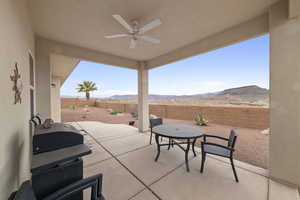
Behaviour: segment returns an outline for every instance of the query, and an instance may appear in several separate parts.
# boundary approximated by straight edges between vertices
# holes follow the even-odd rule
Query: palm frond
[[[96,87],[96,83],[95,83],[91,81],[83,81],[83,82],[78,84],[78,88],[76,88],[78,92],[86,92],[95,91],[99,89]]]

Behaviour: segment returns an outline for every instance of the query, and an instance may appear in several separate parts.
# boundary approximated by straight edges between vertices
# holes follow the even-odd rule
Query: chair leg
[[[150,140],[150,146],[152,143],[152,133],[151,131]]]
[[[233,160],[233,158],[230,158],[232,168],[236,182],[240,182],[239,181],[235,168]]]
[[[203,173],[205,160],[206,160],[206,153],[202,153],[201,167],[200,172],[201,173]]]

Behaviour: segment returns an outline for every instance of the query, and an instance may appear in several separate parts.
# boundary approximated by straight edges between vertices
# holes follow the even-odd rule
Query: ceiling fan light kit
[[[128,24],[124,18],[119,15],[113,15],[113,18],[119,23],[126,29],[127,29],[128,33],[123,33],[105,36],[105,38],[109,39],[122,38],[130,38],[129,48],[133,49],[134,48],[136,47],[139,40],[143,40],[143,41],[155,44],[159,44],[160,40],[156,38],[149,36],[142,35],[145,33],[157,27],[162,24],[161,20],[160,19],[156,19],[145,25],[141,27],[139,26],[139,22],[136,20],[132,21],[132,25]]]

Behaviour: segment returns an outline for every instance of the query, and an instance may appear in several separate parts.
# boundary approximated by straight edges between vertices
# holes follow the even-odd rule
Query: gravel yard
[[[217,135],[227,137],[231,129],[235,129],[238,134],[238,137],[236,145],[235,159],[257,166],[264,168],[268,168],[269,143],[269,139],[268,135],[260,134],[261,130],[245,128],[234,127],[216,124],[209,124],[208,126],[200,127],[208,134]],[[68,108],[62,109],[62,122],[81,121],[98,121],[106,123],[121,124],[128,124],[129,121],[134,120],[130,114],[124,113],[113,115],[106,109],[99,108],[95,107],[89,107],[88,112],[83,108],[76,108],[75,110]],[[194,125],[194,121],[188,121],[169,119],[164,119],[164,123],[177,123],[190,124]],[[200,141],[199,139],[198,145],[200,145]]]

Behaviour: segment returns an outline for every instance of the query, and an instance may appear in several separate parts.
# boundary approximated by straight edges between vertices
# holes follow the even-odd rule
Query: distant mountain
[[[59,97],[64,98],[80,98],[80,97],[73,95],[62,95]]]
[[[114,99],[132,99],[137,97],[137,95],[114,95],[107,98]]]
[[[169,99],[184,98],[188,98],[196,96],[194,95],[161,95],[149,94],[149,99]],[[137,95],[115,95],[110,97],[112,99],[132,99],[137,98]]]
[[[226,100],[230,99],[235,100],[255,101],[264,99],[268,98],[269,94],[269,90],[260,87],[255,85],[249,85],[251,86],[247,86],[234,88],[227,89],[219,92],[212,93],[208,93],[191,95],[159,95],[151,94],[149,95],[149,99],[176,99],[188,98],[209,99],[215,99]],[[110,97],[112,99],[132,99],[137,98],[137,95],[115,95]]]
[[[252,86],[247,86],[235,88],[227,89],[219,93],[218,95],[230,95],[237,96],[235,95],[242,96],[260,96],[260,95],[264,96],[269,94],[269,91],[267,89],[263,88],[260,87],[255,85],[250,85]]]

